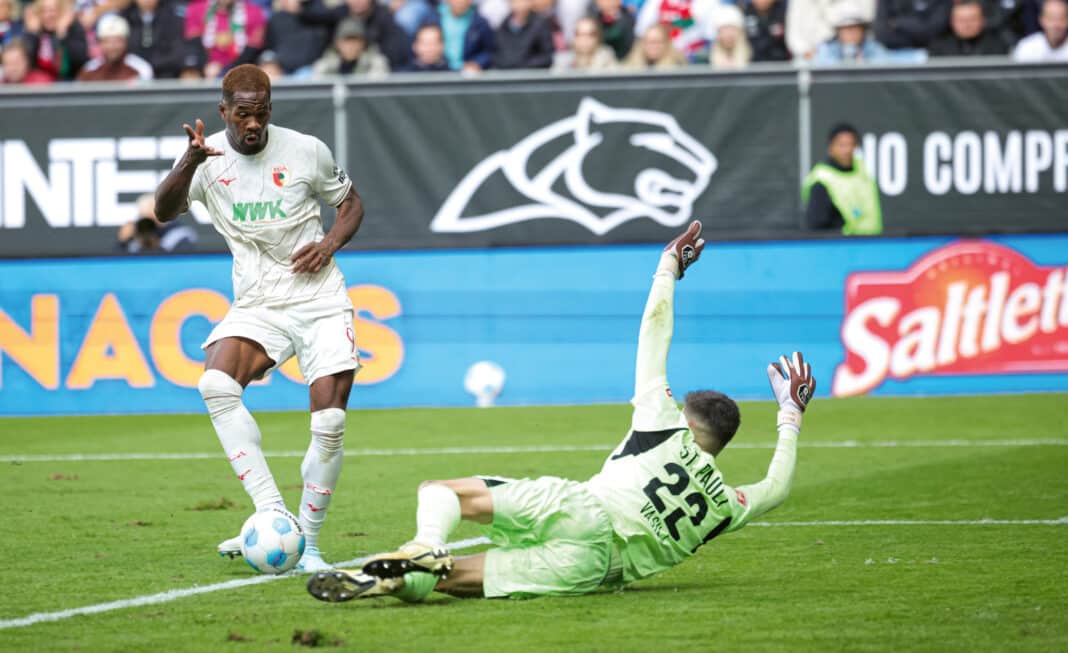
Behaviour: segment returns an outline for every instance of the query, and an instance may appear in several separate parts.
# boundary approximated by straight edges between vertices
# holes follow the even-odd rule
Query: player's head
[[[842,122],[835,125],[831,128],[828,138],[828,154],[835,162],[844,167],[852,167],[854,154],[860,142],[859,132],[852,124]]]
[[[719,392],[708,390],[689,392],[685,398],[684,413],[700,447],[715,456],[730,442],[740,425],[740,413],[737,404],[729,397]]]
[[[267,126],[271,113],[271,86],[269,77],[255,65],[243,64],[232,69],[224,76],[222,84],[222,101],[219,105],[220,114],[224,122],[227,136],[232,147],[243,154],[254,154],[260,151],[267,145]]]

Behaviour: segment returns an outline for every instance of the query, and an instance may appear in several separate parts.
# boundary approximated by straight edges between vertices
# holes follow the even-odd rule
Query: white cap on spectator
[[[117,37],[129,38],[129,26],[126,20],[117,14],[107,14],[100,18],[96,30],[98,38]]]
[[[862,10],[848,3],[843,3],[838,5],[832,10],[831,21],[832,27],[836,29],[845,27],[861,25],[866,26],[872,22],[869,17],[865,16]]]
[[[722,5],[716,8],[714,16],[713,24],[718,27],[727,26],[733,26],[739,28],[743,28],[744,24],[744,16],[740,8],[734,5]]]

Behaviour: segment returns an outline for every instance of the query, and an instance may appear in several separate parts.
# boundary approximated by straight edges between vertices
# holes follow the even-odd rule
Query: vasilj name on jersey
[[[684,445],[679,451],[679,459],[683,464],[667,463],[664,468],[664,478],[658,475],[645,484],[644,492],[651,499],[643,505],[640,512],[658,539],[665,541],[680,540],[679,521],[688,516],[694,526],[700,525],[708,511],[708,500],[718,508],[728,503],[722,476],[714,466],[706,462],[697,467],[701,458],[699,448]],[[663,500],[661,489],[680,499],[694,511],[692,515],[682,508],[676,508],[668,514],[664,514],[668,507]],[[683,493],[689,488],[692,479],[704,493],[692,492],[683,497]]]
[[[272,201],[240,202],[232,204],[232,221],[237,222],[253,222],[271,220],[279,220],[287,217],[281,206],[282,199]]]

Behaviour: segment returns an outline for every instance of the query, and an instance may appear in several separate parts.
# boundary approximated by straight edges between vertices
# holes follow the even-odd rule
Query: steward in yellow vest
[[[854,154],[860,139],[857,131],[851,125],[839,124],[831,130],[828,148],[828,160],[815,165],[804,181],[802,191],[802,203],[806,208],[806,223],[809,229],[841,229],[842,235],[877,235],[882,233],[882,221],[878,187],[869,174],[862,159]]]

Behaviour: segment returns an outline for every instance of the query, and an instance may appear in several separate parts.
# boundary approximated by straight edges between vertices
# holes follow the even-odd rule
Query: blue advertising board
[[[946,394],[1068,390],[1068,235],[964,240],[937,238],[710,244],[701,260],[677,286],[675,332],[668,373],[677,396],[694,389],[714,388],[740,398],[769,398],[764,367],[776,356],[799,348],[813,364],[819,394]],[[591,247],[405,252],[347,252],[337,256],[357,312],[357,341],[363,361],[351,407],[461,406],[475,403],[463,386],[464,373],[475,361],[491,360],[507,374],[500,405],[617,402],[630,399],[639,319],[660,250],[654,246]],[[204,410],[196,386],[203,358],[200,344],[230,305],[230,258],[225,255],[0,261],[0,415],[189,412]],[[250,387],[245,399],[252,410],[306,409],[308,394],[293,361],[266,381]]]

